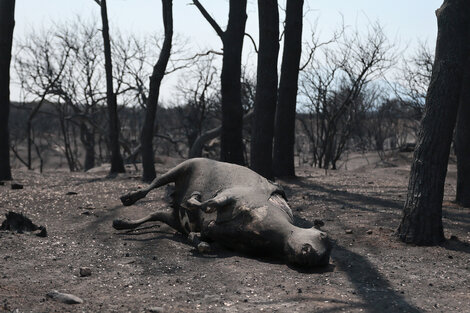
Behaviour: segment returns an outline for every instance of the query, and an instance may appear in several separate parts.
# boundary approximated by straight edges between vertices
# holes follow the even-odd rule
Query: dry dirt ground
[[[86,173],[69,173],[65,171],[52,171],[41,174],[24,170],[14,170],[15,181],[25,185],[23,190],[11,190],[9,182],[0,187],[0,223],[7,211],[22,212],[38,224],[47,226],[48,234],[46,238],[4,231],[0,231],[0,311],[31,312],[325,312],[470,312],[470,211],[452,204],[455,187],[455,166],[451,166],[446,188],[444,207],[444,225],[447,242],[437,247],[421,247],[406,245],[396,240],[393,233],[399,223],[407,184],[408,163],[395,158],[385,165],[372,164],[347,171],[326,171],[304,167],[298,169],[299,179],[280,182],[285,188],[298,222],[308,227],[315,218],[325,222],[324,228],[335,241],[329,266],[311,271],[301,271],[274,260],[253,258],[224,250],[218,250],[210,255],[200,255],[181,235],[164,225],[154,223],[131,232],[116,231],[110,226],[115,217],[141,217],[155,209],[165,207],[165,189],[156,190],[132,207],[122,207],[119,195],[142,186],[139,173],[128,167],[128,173],[114,178],[107,178],[105,168]],[[67,305],[45,297],[52,290],[74,294],[85,301],[81,304]],[[169,160],[164,164],[158,164],[158,172],[162,173],[179,161]],[[78,270],[82,267],[91,268],[91,276],[81,277]]]

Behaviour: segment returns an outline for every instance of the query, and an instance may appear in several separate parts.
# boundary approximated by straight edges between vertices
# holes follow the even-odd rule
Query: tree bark
[[[173,31],[172,0],[162,0],[163,21],[165,30],[165,38],[159,58],[153,69],[150,79],[149,90],[149,95],[147,101],[147,105],[145,113],[145,118],[141,135],[141,146],[143,173],[142,181],[151,181],[156,177],[156,173],[154,165],[154,159],[153,140],[155,133],[155,121],[158,103],[160,85],[165,73],[171,51]]]
[[[294,158],[295,134],[296,110],[296,101],[298,86],[299,66],[302,47],[303,8],[304,0],[297,0],[295,1],[287,1],[286,8],[286,16],[284,34],[284,46],[276,111],[274,137],[273,166],[273,172],[276,177],[295,177]]]
[[[259,29],[259,43],[257,73],[257,82],[254,111],[250,156],[251,161],[250,166],[254,171],[267,178],[273,178],[272,163],[273,139],[274,131],[274,122],[277,98],[277,86],[278,80],[277,69],[277,65],[279,46],[279,17],[277,0],[258,0]]]
[[[86,171],[94,167],[95,165],[95,135],[93,130],[90,130],[84,122],[80,122],[80,139],[85,149],[85,154],[84,165],[83,170]]]
[[[230,5],[229,18],[227,28],[222,37],[224,54],[223,55],[221,78],[222,118],[221,143],[221,160],[227,162],[243,165],[245,164],[244,154],[243,135],[243,112],[241,96],[241,59],[246,20],[247,19],[246,10],[247,0],[230,0]]]
[[[457,160],[457,181],[456,202],[462,206],[470,209],[470,62],[467,61],[467,64],[463,81],[460,99],[460,105],[457,120],[454,145],[455,143],[455,149]]]
[[[13,33],[15,23],[14,18],[15,0],[2,0],[0,3],[0,180],[9,180],[12,178],[11,174],[9,140],[9,130],[8,126],[10,102],[10,91],[9,87],[10,83],[10,68]]]
[[[117,102],[116,95],[114,91],[113,82],[112,62],[108,20],[107,11],[107,7],[106,0],[101,0],[100,2],[102,25],[102,32],[104,44],[105,65],[106,75],[107,99],[109,119],[109,138],[111,153],[111,164],[110,173],[121,173],[125,172],[123,160],[120,152],[119,137],[120,129],[117,108]]]
[[[470,52],[470,3],[466,0],[445,0],[440,9],[436,11],[438,26],[438,33],[435,58],[430,85],[427,92],[425,112],[421,125],[409,179],[408,192],[402,220],[397,232],[400,239],[405,242],[421,245],[436,245],[444,240],[442,220],[442,204],[444,189],[444,185],[450,149],[458,108],[465,63]]]

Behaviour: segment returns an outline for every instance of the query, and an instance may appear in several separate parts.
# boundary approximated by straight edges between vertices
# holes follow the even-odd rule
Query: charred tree
[[[110,162],[111,164],[110,173],[121,173],[125,172],[123,160],[120,151],[119,137],[120,129],[117,108],[117,100],[113,85],[113,72],[109,31],[109,27],[106,0],[94,0],[99,4],[101,9],[102,31],[104,45],[105,67],[106,73],[107,103],[109,119],[109,142],[111,159]]]
[[[141,135],[141,146],[143,173],[142,181],[151,181],[156,177],[156,173],[154,165],[154,159],[153,140],[155,133],[155,119],[157,110],[160,86],[168,63],[171,51],[173,32],[172,0],[162,0],[162,4],[163,20],[165,32],[165,36],[161,52],[160,53],[159,58],[153,69],[149,85],[149,95],[148,95],[144,122]]]
[[[404,208],[403,218],[397,232],[400,239],[405,242],[421,245],[436,245],[444,240],[442,217],[442,204],[444,189],[444,185],[450,149],[459,103],[465,64],[470,53],[470,2],[463,0],[445,0],[441,8],[436,11],[438,26],[438,33],[435,58],[430,85],[427,92],[424,116],[421,123],[419,135],[410,174],[407,198]]]
[[[460,105],[457,120],[455,135],[455,141],[454,141],[457,160],[457,181],[456,202],[464,207],[470,208],[470,99],[469,101],[470,93],[470,62],[467,62],[460,98]]]
[[[241,58],[246,20],[247,19],[246,10],[247,0],[230,0],[229,17],[226,30],[222,31],[220,27],[200,3],[198,0],[194,0],[193,2],[213,28],[221,39],[223,44],[223,55],[221,79],[222,118],[221,141],[221,160],[227,162],[245,165],[244,152],[244,147],[242,139],[243,123],[243,112],[241,94]]]
[[[14,18],[15,0],[2,0],[0,3],[0,180],[9,180],[12,178],[10,165],[9,132],[8,126],[10,103],[10,68],[13,33],[15,23]]]
[[[287,1],[286,8],[286,15],[284,33],[284,44],[279,87],[275,118],[273,163],[273,172],[276,177],[295,177],[294,160],[295,132],[296,110],[296,105],[298,85],[299,67],[302,47],[303,9],[303,0],[297,1]]]
[[[267,178],[273,178],[272,163],[272,152],[274,129],[274,122],[277,98],[277,86],[278,80],[277,69],[277,65],[279,46],[279,16],[277,0],[258,0],[259,24],[259,42],[257,72],[257,81],[251,142],[251,160],[250,167],[261,175]]]

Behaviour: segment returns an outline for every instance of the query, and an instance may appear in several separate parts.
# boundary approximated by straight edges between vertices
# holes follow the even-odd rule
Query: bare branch
[[[217,23],[202,5],[198,0],[193,0],[194,5],[195,5],[204,17],[209,23],[213,28],[217,34],[221,39],[222,40],[224,40],[224,37],[225,33]]]
[[[250,34],[246,33],[245,32],[245,36],[247,36],[251,41],[253,45],[255,52],[258,53],[258,51],[255,40],[253,38]]]

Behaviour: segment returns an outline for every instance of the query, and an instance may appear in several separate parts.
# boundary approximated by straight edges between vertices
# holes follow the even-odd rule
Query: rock
[[[351,234],[354,232],[350,229],[346,229],[345,232],[347,234]]]
[[[163,313],[164,311],[163,307],[150,307],[152,308],[148,308],[148,312],[153,313]]]
[[[51,291],[52,292],[47,293],[47,297],[48,297],[56,301],[58,301],[67,304],[79,304],[83,303],[83,300],[80,298],[74,295],[65,293],[61,293],[55,290]]]
[[[81,267],[79,270],[80,276],[82,277],[86,277],[91,276],[92,273],[90,268],[86,267]]]
[[[369,234],[369,235],[373,233],[373,231],[371,230],[367,230],[367,232],[365,233]]]
[[[0,230],[5,230],[14,231],[19,233],[41,231],[36,235],[43,237],[47,237],[47,232],[45,226],[38,226],[35,224],[28,218],[22,214],[11,211],[5,214],[6,219],[1,223]]]
[[[16,183],[11,183],[11,188],[12,190],[16,190],[23,189],[23,185]]]

